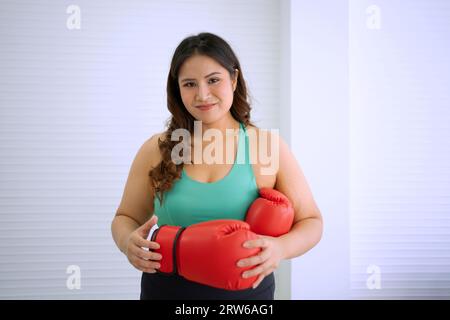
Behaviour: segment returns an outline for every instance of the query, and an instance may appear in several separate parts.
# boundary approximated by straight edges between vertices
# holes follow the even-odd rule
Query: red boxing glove
[[[255,200],[247,211],[246,219],[245,221],[249,224],[252,231],[258,234],[276,237],[280,236],[289,232],[292,226],[294,218],[294,210],[288,198],[283,194],[275,189],[267,188],[261,188],[259,191],[260,197]]]
[[[257,234],[277,237],[290,231],[294,217],[294,211],[290,202],[287,197],[277,190],[268,188],[262,188],[258,191],[261,197],[255,200],[247,211],[246,222],[238,220],[216,220],[195,224],[186,228],[165,225],[156,230],[150,240],[160,243],[160,248],[154,251],[162,254],[161,267],[157,272],[178,274],[189,280],[218,288],[230,290],[240,290],[250,288],[257,277],[242,278],[242,273],[255,267],[237,267],[236,263],[241,259],[255,255],[260,252],[261,248],[243,248],[242,244],[246,241],[258,238]]]
[[[192,225],[186,228],[170,226],[162,226],[153,233],[151,240],[160,243],[160,249],[153,250],[162,254],[161,267],[159,271],[165,273],[177,273],[189,280],[214,287],[229,290],[240,290],[250,288],[257,277],[242,278],[242,272],[251,269],[255,266],[243,267],[237,267],[236,263],[241,259],[255,255],[260,252],[261,248],[245,248],[241,246],[245,241],[259,238],[251,231],[249,225],[245,222],[237,220],[214,220]]]

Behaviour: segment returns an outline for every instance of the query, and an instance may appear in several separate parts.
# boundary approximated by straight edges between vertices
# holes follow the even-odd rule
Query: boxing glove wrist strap
[[[171,275],[178,274],[178,268],[177,253],[176,255],[177,250],[178,240],[183,231],[187,228],[185,227],[179,227],[179,229],[175,232],[177,233],[173,236],[172,249],[172,271],[170,272],[160,272],[160,270],[157,270],[158,273],[162,273],[164,274]],[[164,232],[163,230],[165,226],[166,226],[170,228],[172,227],[167,225],[162,225],[162,226],[154,231],[151,237],[151,241],[156,241],[159,232]],[[167,245],[165,244],[163,243],[163,245]]]

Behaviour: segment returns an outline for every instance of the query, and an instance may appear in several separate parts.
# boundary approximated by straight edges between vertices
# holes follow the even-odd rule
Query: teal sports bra
[[[164,197],[162,207],[156,195],[154,201],[154,214],[158,216],[158,226],[165,224],[186,227],[192,224],[211,220],[224,219],[231,219],[244,220],[248,209],[251,204],[259,195],[255,177],[252,166],[249,160],[249,147],[247,131],[244,125],[240,123],[237,154],[233,166],[226,176],[220,180],[209,183],[200,182],[193,179],[188,176],[183,167],[181,178],[174,183],[173,188],[164,193]]]

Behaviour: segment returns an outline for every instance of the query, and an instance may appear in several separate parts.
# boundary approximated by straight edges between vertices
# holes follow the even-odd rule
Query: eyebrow
[[[205,76],[204,78],[207,78],[215,74],[222,74],[219,72],[214,72],[210,74]],[[182,80],[180,81],[182,82],[189,81],[196,80],[191,78],[186,78]]]

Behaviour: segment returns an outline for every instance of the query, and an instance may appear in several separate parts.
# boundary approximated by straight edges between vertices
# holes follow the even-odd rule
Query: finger
[[[155,273],[158,271],[154,268],[149,268],[141,267],[140,265],[136,265],[134,266],[137,270],[147,273]]]
[[[158,219],[159,218],[155,215],[153,215],[150,219],[139,228],[139,233],[145,238],[147,238],[152,227],[157,223]]]
[[[159,243],[152,241],[147,240],[142,238],[137,237],[134,239],[134,244],[139,247],[147,248],[153,250],[159,249],[160,247]]]
[[[274,269],[270,260],[269,260],[262,264],[261,264],[254,268],[243,272],[242,276],[245,278],[253,277],[261,273],[262,273],[266,275],[270,274]]]
[[[265,277],[265,275],[264,274],[260,274],[257,280],[253,283],[252,288],[255,289],[262,281]]]
[[[135,263],[141,270],[148,269],[157,269],[161,268],[160,263],[152,261],[144,260],[138,257],[137,258],[135,262]]]
[[[146,273],[154,273],[158,272],[154,269],[143,269],[145,270],[140,270]]]
[[[250,240],[249,240],[243,243],[243,247],[248,248],[263,247],[263,248],[268,246],[268,242],[267,239],[263,238],[258,238],[260,239]]]
[[[154,253],[152,251],[148,251],[143,248],[136,246],[132,246],[129,251],[131,254],[133,256],[140,259],[146,260],[153,260],[151,255],[150,257],[148,254],[150,253]],[[155,253],[156,257],[157,258],[161,254]],[[155,259],[155,260],[159,260],[160,259]]]
[[[161,254],[150,251],[137,247],[135,254],[139,257],[145,260],[160,260],[162,259],[162,255]]]
[[[270,253],[267,251],[269,250],[263,250],[258,254],[248,258],[242,259],[237,262],[237,266],[240,267],[244,267],[256,265],[264,263],[264,262],[270,258]]]
[[[134,265],[138,265],[142,266],[142,263],[145,262],[152,262],[159,263],[159,260],[154,261],[146,258],[141,251],[146,251],[138,247],[134,247],[130,249],[130,259],[129,257],[130,262]]]
[[[254,282],[253,287],[254,289],[262,282],[265,277],[271,274],[274,270],[274,268],[271,268],[261,273],[257,280]]]
[[[242,277],[244,278],[248,278],[256,276],[263,272],[266,269],[261,265],[258,266],[250,270],[248,270],[242,273]]]

